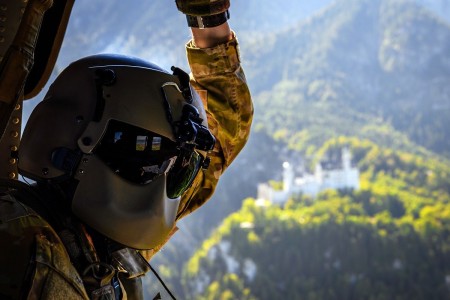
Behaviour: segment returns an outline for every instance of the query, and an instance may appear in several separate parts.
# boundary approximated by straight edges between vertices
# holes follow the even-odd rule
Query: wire
[[[150,264],[149,262],[148,264],[151,270],[158,279],[163,286],[167,292],[171,297],[174,300],[176,300],[175,296],[172,293],[166,285],[162,279],[156,271]]]
[[[150,264],[142,255],[140,252],[138,252],[139,254],[147,264],[148,265],[150,269],[162,285],[166,291],[170,296],[173,300],[176,300],[175,296],[172,293],[165,283],[162,279],[157,272]]]

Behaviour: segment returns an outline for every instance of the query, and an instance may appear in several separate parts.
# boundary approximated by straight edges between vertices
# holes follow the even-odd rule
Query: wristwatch
[[[224,23],[230,18],[230,14],[228,10],[218,14],[206,16],[198,16],[186,15],[188,26],[202,29],[205,28],[209,28],[218,26]]]

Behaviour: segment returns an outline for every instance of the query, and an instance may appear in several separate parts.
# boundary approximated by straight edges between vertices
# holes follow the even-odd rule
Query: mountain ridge
[[[271,99],[278,98],[273,90],[284,82],[288,86],[284,92],[297,104],[296,109],[300,110],[305,103],[314,102],[316,106],[323,105],[334,105],[343,108],[339,111],[353,110],[358,114],[365,114],[392,124],[394,128],[407,134],[411,140],[431,150],[448,156],[450,147],[450,132],[444,129],[450,127],[450,122],[447,115],[450,110],[450,90],[445,83],[449,80],[450,64],[446,54],[450,51],[450,26],[439,21],[422,8],[412,2],[402,1],[349,1],[337,1],[320,15],[290,32],[275,33],[268,37],[270,44],[262,51],[261,41],[253,43],[247,54],[248,66],[248,78],[256,94],[256,103],[264,98],[264,93],[268,93]],[[262,123],[267,123],[269,118],[264,116],[265,110],[273,112],[270,105],[275,106],[277,101],[282,109],[282,99],[266,102],[262,101],[261,108]],[[280,108],[276,113],[282,116],[286,113]],[[297,123],[291,129],[300,128]],[[281,129],[285,124],[277,124]]]

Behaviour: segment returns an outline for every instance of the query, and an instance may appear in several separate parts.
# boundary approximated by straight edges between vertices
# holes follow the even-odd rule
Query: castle
[[[316,164],[314,174],[304,173],[297,177],[293,166],[287,162],[283,163],[283,181],[281,190],[277,190],[266,183],[258,184],[258,198],[269,200],[273,203],[277,203],[281,204],[288,200],[289,197],[294,194],[303,194],[315,197],[321,191],[328,189],[348,189],[359,190],[359,170],[352,165],[350,149],[346,148],[342,148],[336,155],[328,157],[329,158]]]

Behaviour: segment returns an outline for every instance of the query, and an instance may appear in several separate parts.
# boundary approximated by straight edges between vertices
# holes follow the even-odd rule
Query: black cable
[[[162,279],[156,271],[150,264],[149,262],[148,264],[151,270],[163,286],[167,292],[171,297],[174,300],[176,300],[175,296],[173,295]]]
[[[162,285],[166,291],[171,297],[174,300],[176,300],[175,296],[174,296],[165,283],[156,271],[150,264],[142,255],[140,252],[138,252],[139,254],[145,262],[146,262],[150,269]]]

